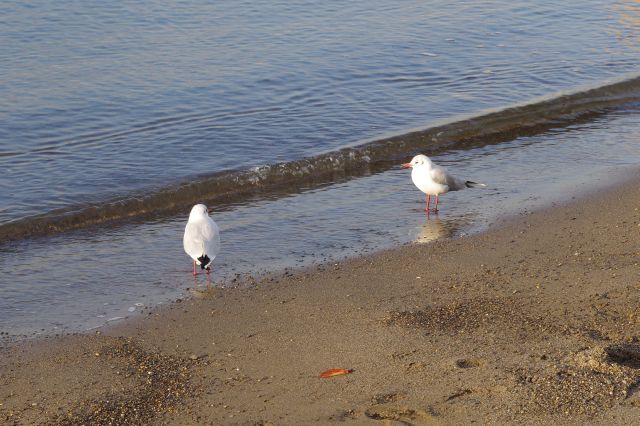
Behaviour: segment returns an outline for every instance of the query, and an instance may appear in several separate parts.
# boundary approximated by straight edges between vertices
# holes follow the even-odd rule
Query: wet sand
[[[481,235],[407,246],[369,256],[263,279],[252,288],[213,290],[150,313],[146,317],[91,334],[39,340],[3,347],[0,363],[0,419],[8,424],[260,424],[285,425],[347,423],[360,424],[634,424],[640,415],[640,178],[627,184],[566,205],[509,219]],[[354,369],[349,375],[322,379],[317,376],[329,368]]]

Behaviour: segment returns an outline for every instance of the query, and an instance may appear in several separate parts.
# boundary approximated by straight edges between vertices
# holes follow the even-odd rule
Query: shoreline
[[[257,287],[216,290],[153,311],[147,316],[111,326],[96,333],[15,343],[3,349],[0,367],[0,418],[10,423],[106,421],[113,415],[130,423],[299,424],[351,421],[374,424],[382,420],[419,424],[467,423],[481,418],[483,423],[539,424],[557,420],[566,423],[631,422],[640,413],[640,395],[635,393],[640,374],[632,340],[640,334],[638,247],[633,241],[640,227],[638,176],[603,195],[593,194],[564,204],[510,218],[480,234],[424,244],[413,244],[330,264],[310,266],[283,277],[259,279]],[[347,368],[355,370],[346,376],[319,380],[318,373],[330,368]]]

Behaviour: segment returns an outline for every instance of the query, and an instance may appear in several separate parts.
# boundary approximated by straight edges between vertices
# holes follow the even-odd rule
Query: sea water
[[[455,236],[486,229],[500,217],[567,199],[606,186],[613,176],[631,172],[638,161],[639,49],[637,24],[640,10],[634,2],[584,2],[579,8],[548,2],[484,2],[480,4],[357,2],[198,2],[124,4],[39,2],[3,2],[0,34],[0,236],[0,328],[13,336],[87,330],[176,298],[204,281],[192,281],[189,258],[182,252],[181,237],[191,204],[202,201],[211,206],[222,231],[222,253],[214,264],[215,285],[231,285],[237,274],[261,274],[386,248],[407,242]],[[423,151],[458,176],[486,183],[487,190],[471,189],[442,196],[439,216],[423,214],[424,199],[398,164]]]

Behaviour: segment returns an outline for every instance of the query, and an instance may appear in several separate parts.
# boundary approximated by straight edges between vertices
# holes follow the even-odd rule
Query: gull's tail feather
[[[208,266],[211,261],[211,260],[206,254],[196,259],[200,262],[201,269],[203,269],[203,270]]]
[[[474,182],[472,181],[466,181],[465,183],[466,187],[470,188],[481,187],[479,188],[486,187],[486,184]]]

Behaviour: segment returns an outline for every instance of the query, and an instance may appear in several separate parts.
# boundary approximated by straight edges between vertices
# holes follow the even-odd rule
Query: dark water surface
[[[216,281],[230,283],[236,273],[261,273],[376,250],[408,242],[461,235],[485,229],[502,216],[550,204],[599,188],[634,169],[639,160],[640,100],[640,6],[634,2],[581,2],[580,6],[550,2],[502,1],[460,4],[445,2],[219,2],[137,3],[42,1],[29,3],[7,2],[0,5],[0,252],[0,329],[15,335],[86,330],[178,297],[194,285],[180,240],[190,205],[203,200],[217,209],[214,217],[222,229],[223,252],[216,263]],[[489,189],[463,191],[442,196],[442,214],[427,218],[419,212],[422,198],[398,164],[421,150],[463,177],[487,183]]]
[[[201,175],[309,157],[354,143],[468,113],[508,105],[635,71],[640,63],[638,44],[639,8],[635,2],[586,1],[579,3],[504,1],[468,3],[401,1],[308,2],[244,1],[123,2],[65,2],[40,0],[35,2],[2,2],[0,19],[0,224],[64,207],[75,210],[85,203],[127,198]]]

